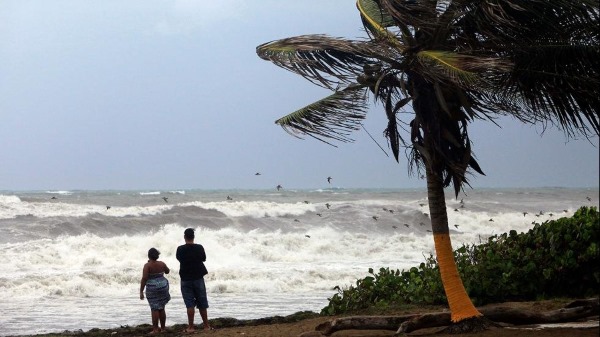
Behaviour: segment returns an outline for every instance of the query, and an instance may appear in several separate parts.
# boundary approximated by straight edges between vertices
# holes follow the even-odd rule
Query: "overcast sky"
[[[0,190],[139,189],[187,189],[274,188],[278,183],[288,188],[359,187],[426,188],[424,181],[408,175],[405,157],[398,164],[392,158],[384,137],[385,117],[380,105],[372,107],[364,124],[366,129],[388,153],[389,158],[364,131],[353,133],[355,143],[342,143],[333,147],[310,138],[298,140],[273,123],[275,119],[330,94],[306,80],[257,57],[255,47],[262,43],[295,35],[322,33],[338,37],[355,38],[365,36],[354,0],[223,0],[217,1],[185,0],[0,0]],[[496,187],[599,187],[599,162],[598,139],[567,140],[560,130],[524,125],[510,119],[500,119],[500,128],[490,123],[476,121],[470,128],[475,154],[486,175],[471,177],[473,188]],[[326,180],[329,175],[333,178],[330,186]]]

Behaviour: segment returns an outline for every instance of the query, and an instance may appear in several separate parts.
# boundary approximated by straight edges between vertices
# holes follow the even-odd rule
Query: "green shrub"
[[[531,300],[552,297],[577,297],[594,295],[598,293],[600,282],[600,273],[598,268],[599,214],[596,208],[581,207],[571,218],[563,218],[534,225],[527,233],[518,234],[514,231],[489,238],[487,243],[476,246],[461,247],[455,251],[455,256],[463,282],[473,301],[478,304],[510,300]]]
[[[571,218],[563,218],[538,224],[526,233],[519,234],[515,231],[490,237],[486,243],[479,245],[463,245],[454,251],[458,269],[468,293],[476,305],[511,300],[529,300],[560,297],[574,297],[597,296],[600,288],[600,272],[597,266],[599,254],[599,214],[596,208],[581,207]],[[388,268],[380,268],[377,274],[369,268],[370,276],[357,280],[355,285],[343,289],[337,286],[333,289],[337,291],[329,300],[329,304],[321,310],[321,314],[330,315],[344,313],[373,306],[381,306],[409,304],[447,304],[435,256],[430,255],[425,262],[406,271],[392,270]]]

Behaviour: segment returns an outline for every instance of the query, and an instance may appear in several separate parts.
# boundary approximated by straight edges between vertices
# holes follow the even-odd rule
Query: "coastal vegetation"
[[[600,214],[596,207],[580,207],[573,216],[537,223],[526,233],[510,232],[492,236],[483,244],[463,245],[453,252],[461,278],[470,297],[476,305],[514,301],[535,301],[562,298],[598,297],[600,290],[600,246]],[[381,307],[415,305],[443,305],[446,301],[437,261],[431,254],[424,263],[406,270],[394,270],[387,267],[380,268],[378,272],[369,269],[370,276],[357,280],[355,284],[347,287],[336,286],[337,293],[329,299],[329,304],[321,310],[322,315],[348,314],[372,307]]]
[[[310,136],[327,143],[352,141],[348,134],[361,128],[368,109],[369,94],[382,106],[388,122],[383,131],[395,159],[399,161],[400,148],[405,146],[410,170],[426,180],[429,211],[436,254],[435,269],[431,260],[431,270],[437,270],[451,313],[451,319],[460,331],[485,329],[488,323],[474,305],[465,287],[470,287],[479,302],[486,291],[485,284],[479,284],[480,290],[476,293],[477,283],[464,281],[466,274],[459,271],[451,241],[444,188],[451,186],[456,197],[468,182],[467,176],[473,172],[484,174],[472,151],[468,125],[477,120],[494,122],[496,116],[511,116],[524,123],[558,126],[568,136],[598,136],[600,128],[600,50],[598,25],[599,13],[598,1],[589,0],[528,1],[524,0],[481,1],[464,0],[357,0],[356,6],[368,36],[367,40],[351,40],[320,35],[305,35],[268,42],[257,46],[258,56],[332,91],[330,95],[278,119],[276,123],[295,136]],[[384,270],[362,281],[367,286],[375,281],[385,283],[394,272]],[[405,287],[418,287],[416,278]],[[509,284],[512,275],[501,275]],[[437,291],[427,296],[437,297]]]

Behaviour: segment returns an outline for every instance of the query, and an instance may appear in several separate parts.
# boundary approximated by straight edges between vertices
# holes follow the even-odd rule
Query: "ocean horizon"
[[[227,317],[247,319],[290,314],[305,310],[319,312],[336,292],[334,286],[346,287],[368,274],[369,268],[407,269],[417,265],[434,252],[429,220],[426,189],[366,188],[274,189],[70,190],[0,191],[0,288],[6,300],[0,301],[0,336],[35,334],[137,325],[151,322],[148,302],[139,300],[139,284],[148,249],[154,247],[161,251],[160,259],[170,267],[171,300],[166,308],[168,326],[187,322],[179,288],[178,265],[175,255],[176,246],[183,244],[183,230],[189,227],[197,229],[196,241],[205,247],[209,274],[205,277],[209,301],[208,318]],[[482,188],[467,190],[456,198],[447,189],[447,206],[453,246],[483,243],[491,236],[509,231],[526,232],[537,223],[572,215],[581,206],[598,206],[599,187],[581,188],[548,187],[544,188]]]

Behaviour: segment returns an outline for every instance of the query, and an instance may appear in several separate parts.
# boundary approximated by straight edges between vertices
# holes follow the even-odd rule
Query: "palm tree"
[[[453,322],[477,322],[480,315],[465,290],[455,264],[449,232],[444,188],[452,185],[455,198],[468,183],[467,174],[484,174],[473,154],[467,126],[476,120],[494,121],[498,116],[511,116],[525,123],[537,123],[562,129],[567,137],[581,136],[592,137],[599,134],[600,86],[599,8],[596,0],[359,0],[355,3],[369,38],[356,41],[322,35],[306,35],[273,41],[257,46],[257,55],[332,91],[331,95],[275,121],[295,137],[310,136],[330,144],[334,141],[351,142],[350,132],[358,130],[366,114],[370,95],[383,106],[388,122],[384,132],[397,162],[401,146],[406,148],[410,172],[425,173],[431,222],[437,259]]]

